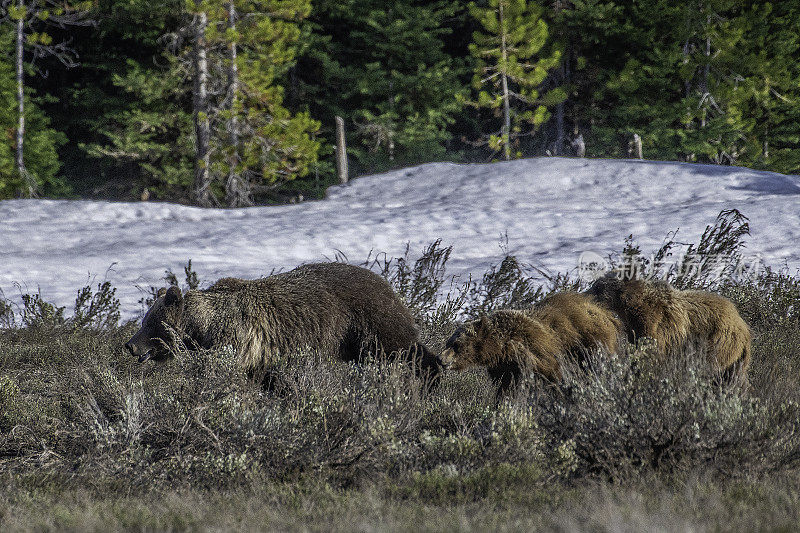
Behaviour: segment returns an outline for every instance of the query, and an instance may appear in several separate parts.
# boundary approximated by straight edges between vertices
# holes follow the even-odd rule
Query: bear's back
[[[248,301],[247,308],[259,307],[267,311],[278,308],[288,322],[305,325],[303,329],[338,331],[347,338],[344,342],[360,346],[345,351],[358,351],[361,344],[374,342],[377,337],[387,353],[407,348],[418,339],[413,316],[393,290],[387,281],[373,272],[364,268],[347,264],[330,262],[306,264],[286,272],[251,281],[243,280],[228,281],[224,284],[239,302]],[[353,358],[351,353],[346,359]]]
[[[599,344],[612,351],[616,350],[618,343],[618,337],[622,329],[622,325],[612,312],[601,306],[590,295],[574,292],[561,292],[549,296],[532,309],[532,316],[553,329],[563,344],[573,349],[579,347],[588,349],[593,348]]]

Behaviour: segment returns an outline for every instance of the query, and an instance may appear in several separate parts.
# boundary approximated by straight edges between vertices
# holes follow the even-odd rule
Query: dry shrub
[[[556,388],[546,388],[536,394],[528,394],[521,400],[537,407],[538,423],[546,433],[550,449],[566,448],[575,454],[573,477],[597,474],[614,478],[627,478],[645,471],[689,472],[696,470],[711,470],[727,476],[766,473],[797,466],[800,459],[800,396],[797,392],[777,403],[775,396],[786,392],[782,385],[774,385],[772,390],[762,389],[758,395],[746,393],[741,386],[725,387],[716,385],[714,371],[708,367],[704,354],[686,353],[665,361],[656,353],[651,343],[643,343],[620,354],[590,353],[588,370],[565,360],[563,382]]]
[[[644,473],[677,474],[700,470],[724,477],[757,475],[795,468],[800,457],[800,327],[800,281],[790,275],[766,270],[757,276],[725,281],[712,286],[733,300],[755,332],[750,392],[716,387],[702,355],[689,353],[663,364],[651,345],[639,345],[619,354],[591,354],[587,369],[565,360],[564,381],[556,387],[528,379],[513,400],[496,404],[493,387],[484,372],[446,373],[438,387],[428,389],[401,360],[378,359],[358,365],[327,360],[314,353],[274,362],[272,387],[263,388],[242,373],[231,349],[197,350],[180,347],[168,363],[139,365],[121,348],[136,324],[117,325],[112,287],[99,285],[97,293],[80,293],[73,317],[33,295],[26,309],[9,319],[6,309],[0,334],[0,471],[20,487],[51,483],[55,486],[75,485],[125,493],[180,486],[225,487],[256,479],[283,480],[313,479],[336,487],[380,483],[397,488],[400,497],[468,500],[486,497],[492,485],[527,486],[548,480],[605,479],[632,479]],[[460,280],[446,274],[450,250],[436,241],[418,259],[373,261],[416,313],[424,342],[434,350],[440,348],[460,320],[500,308],[525,308],[556,289],[579,287],[569,276],[548,277],[508,255],[479,280]],[[744,222],[732,212],[710,227],[692,254],[738,252]],[[635,261],[641,253],[631,240],[624,256]],[[709,287],[709,279],[693,277],[685,284]],[[187,284],[196,278],[186,267]]]

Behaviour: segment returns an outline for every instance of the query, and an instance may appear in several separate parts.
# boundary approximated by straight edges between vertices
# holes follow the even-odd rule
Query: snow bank
[[[694,242],[722,209],[736,208],[750,219],[752,233],[746,253],[760,254],[767,265],[800,269],[800,177],[755,171],[746,168],[647,161],[537,158],[492,164],[429,164],[356,179],[346,186],[331,187],[326,200],[279,207],[258,207],[238,210],[202,209],[164,203],[117,203],[90,201],[18,200],[0,202],[0,288],[8,299],[18,300],[21,293],[41,291],[43,298],[70,309],[78,288],[108,279],[117,289],[126,318],[140,315],[141,286],[160,285],[166,268],[179,274],[189,258],[206,285],[223,276],[254,278],[309,262],[330,259],[339,251],[352,263],[360,263],[372,252],[402,255],[407,242],[416,253],[436,239],[454,247],[449,272],[456,274],[481,274],[507,252],[550,273],[575,269],[581,252],[590,251],[603,255],[621,250],[625,236],[632,234],[645,252],[659,247],[668,232],[679,229],[678,240]]]

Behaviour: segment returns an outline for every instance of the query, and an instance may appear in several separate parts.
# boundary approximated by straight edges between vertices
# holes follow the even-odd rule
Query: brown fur
[[[142,361],[149,358],[162,359],[168,356],[171,343],[169,328],[176,330],[186,340],[205,349],[230,344],[239,356],[243,367],[251,372],[259,372],[283,355],[290,355],[308,349],[346,361],[359,359],[363,351],[380,347],[388,353],[403,350],[419,351],[424,369],[436,371],[439,361],[419,343],[413,317],[384,279],[369,270],[340,263],[307,264],[288,272],[256,280],[241,280],[234,278],[223,278],[206,290],[192,290],[183,295],[175,286],[159,296],[143,320],[142,327],[125,346]]]
[[[748,327],[733,304],[726,298],[710,292],[690,290],[683,291],[675,289],[663,282],[652,282],[636,279],[619,279],[615,274],[609,274],[595,282],[587,292],[620,317],[629,340],[634,341],[638,338],[647,337],[654,339],[660,353],[671,354],[693,347],[706,350],[710,362],[727,380],[746,375],[751,356],[751,335]]]
[[[503,310],[465,324],[457,330],[447,342],[442,357],[445,363],[450,363],[454,371],[477,366],[487,366],[490,377],[500,385],[500,393],[505,392],[519,377],[522,370],[530,370],[552,381],[558,381],[561,375],[558,359],[562,354],[580,358],[588,351],[601,346],[610,351],[617,349],[621,325],[612,313],[594,303],[590,297],[577,293],[567,292],[552,295],[530,310],[523,311]]]
[[[218,280],[205,291],[235,291],[240,289],[244,289],[249,281],[231,277],[225,277]]]

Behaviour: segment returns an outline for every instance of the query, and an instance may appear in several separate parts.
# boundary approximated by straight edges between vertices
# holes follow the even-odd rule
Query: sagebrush
[[[701,354],[687,352],[665,364],[655,364],[654,346],[645,341],[614,354],[593,352],[582,366],[563,360],[563,380],[555,386],[530,375],[513,397],[499,402],[485,372],[447,373],[438,387],[426,387],[407,366],[382,357],[360,365],[327,360],[314,353],[282,362],[279,386],[266,391],[243,374],[230,350],[179,350],[168,363],[140,366],[121,347],[137,326],[132,323],[121,324],[113,287],[106,284],[80,290],[72,317],[34,294],[25,298],[22,310],[4,300],[0,310],[0,476],[18,492],[43,485],[115,495],[145,494],[155,489],[232,490],[261,482],[323,486],[338,490],[378,490],[385,498],[428,502],[481,501],[500,490],[548,494],[546,487],[591,483],[634,483],[639,479],[677,479],[694,476],[747,483],[796,471],[800,458],[800,280],[789,273],[766,270],[740,278],[667,277],[685,287],[711,288],[732,299],[754,333],[750,391],[716,385]],[[436,241],[417,259],[371,260],[416,314],[425,344],[439,350],[459,322],[500,308],[526,308],[556,290],[587,287],[573,272],[553,279],[509,256],[502,259],[479,280],[458,280],[446,275],[451,249]],[[729,214],[717,222],[729,231],[710,228],[692,254],[738,253],[745,232],[731,228]],[[648,268],[632,239],[617,261],[639,261],[640,268]],[[187,266],[187,283],[197,279]]]

